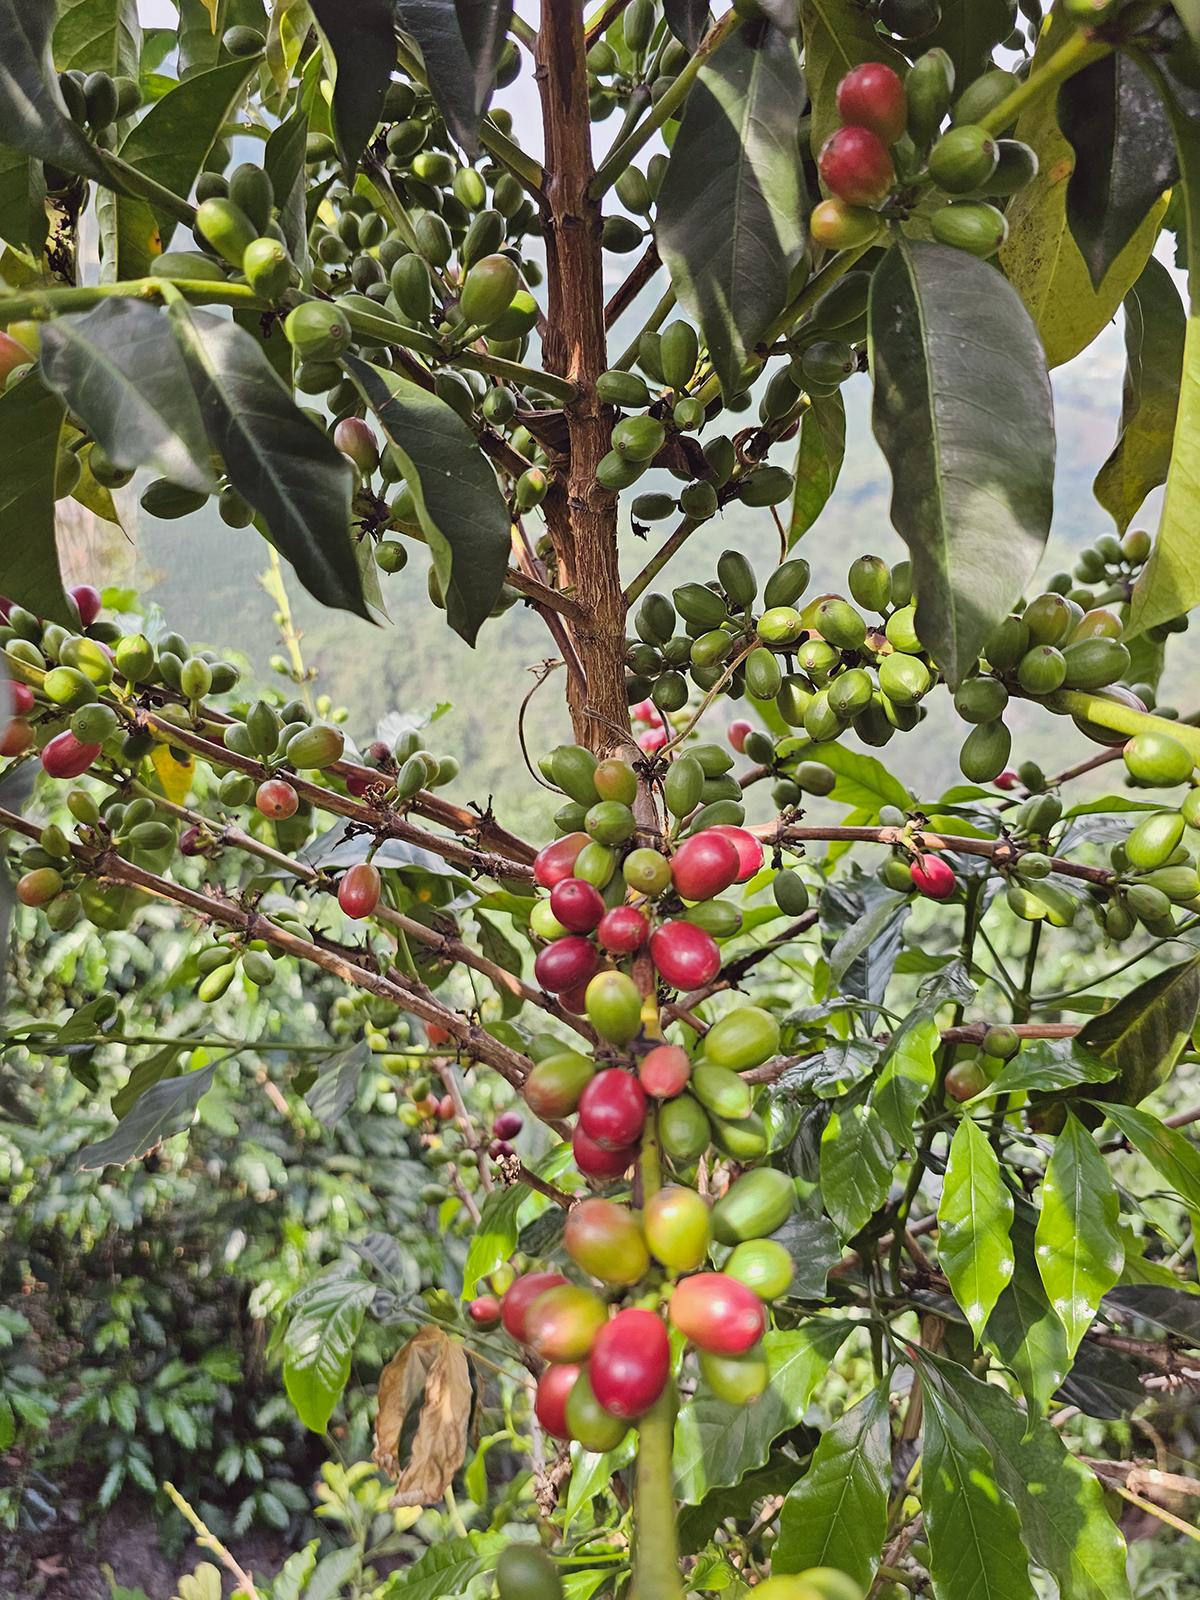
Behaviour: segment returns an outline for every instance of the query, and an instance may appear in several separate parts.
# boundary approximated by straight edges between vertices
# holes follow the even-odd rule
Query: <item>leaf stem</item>
[[[1135,710],[1119,702],[1106,698],[1102,694],[1078,690],[1060,690],[1045,701],[1050,709],[1062,711],[1131,737],[1145,732],[1170,736],[1187,749],[1196,764],[1200,764],[1200,731],[1179,721],[1173,721]]]
[[[131,192],[190,228],[195,225],[196,210],[190,203],[111,152],[97,148],[96,153],[102,165],[113,181],[113,187]]]
[[[624,594],[626,605],[631,607],[672,557],[698,527],[702,525],[700,521],[685,516],[681,522],[657,553],[631,582]]]
[[[979,119],[979,124],[992,134],[997,134],[1010,125],[1029,104],[1083,68],[1111,53],[1114,47],[1091,33],[1087,28],[1079,27],[1040,68],[1032,70],[1026,80],[988,113]]]
[[[640,340],[643,333],[656,331],[660,326],[676,303],[676,295],[673,287],[669,286],[646,322],[625,351],[617,361],[612,364],[612,370],[628,370],[634,363],[639,352]]]
[[[0,296],[0,304],[6,321],[32,319],[43,320],[57,314],[87,311],[108,297],[126,297],[152,301],[166,299],[165,290],[168,285],[193,304],[218,304],[266,311],[271,307],[248,286],[243,284],[188,280],[182,281],[149,276],[145,278],[92,286],[55,288],[28,291],[21,294]]]
[[[595,199],[601,198],[657,130],[663,126],[685,99],[700,71],[709,58],[743,21],[736,9],[732,9],[711,28],[689,61],[643,123],[638,127],[610,153],[591,181],[588,193]]]

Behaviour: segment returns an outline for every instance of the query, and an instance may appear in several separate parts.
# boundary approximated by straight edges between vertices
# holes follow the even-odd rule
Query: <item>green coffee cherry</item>
[[[928,166],[929,176],[936,185],[949,193],[963,194],[980,188],[990,178],[998,162],[998,151],[995,139],[982,127],[972,124],[959,124],[952,127],[935,145],[930,155]]]
[[[242,270],[251,288],[262,298],[272,302],[276,301],[288,287],[292,276],[292,268],[285,246],[272,237],[258,237],[248,245],[242,259]]]
[[[988,663],[996,672],[1012,672],[1027,652],[1032,641],[1029,627],[1022,616],[1008,616],[985,645],[984,655]]]
[[[632,462],[648,462],[658,453],[665,441],[665,429],[662,423],[648,416],[624,417],[614,428],[612,434],[613,449]]]
[[[1192,774],[1193,762],[1191,754],[1181,742],[1168,735],[1153,731],[1140,734],[1127,742],[1123,753],[1126,766],[1133,777],[1147,786],[1168,787],[1188,780]]]
[[[976,783],[992,782],[1005,768],[1011,751],[1011,734],[1003,722],[997,719],[973,727],[962,747],[959,758],[960,770],[969,781]]]
[[[840,650],[855,650],[861,648],[866,638],[866,624],[860,613],[846,601],[834,597],[821,602],[816,611],[816,627],[822,638],[833,647]]]
[[[705,419],[705,407],[699,400],[686,396],[675,404],[672,411],[672,419],[677,429],[683,432],[697,431],[702,427]]]
[[[240,270],[246,250],[258,235],[258,229],[240,206],[228,198],[215,197],[203,201],[197,209],[195,227],[223,258]]]
[[[998,680],[988,677],[966,679],[954,696],[955,709],[964,720],[976,724],[985,724],[993,721],[1002,714],[1008,702],[1008,692]]]
[[[644,523],[662,520],[674,514],[677,508],[678,503],[674,497],[663,493],[647,493],[635,498],[630,509],[633,520]]]
[[[1130,666],[1130,655],[1127,647],[1116,639],[1096,636],[1067,644],[1062,652],[1066,668],[1064,683],[1068,689],[1094,690],[1118,681],[1126,675]]]
[[[862,669],[856,668],[847,671],[832,680],[825,691],[830,708],[844,721],[850,721],[871,702],[873,687],[869,674]]]
[[[763,593],[763,604],[766,609],[782,606],[792,606],[803,593],[810,579],[810,564],[802,558],[793,558],[783,562],[768,578]]]
[[[793,475],[781,466],[764,465],[756,468],[742,479],[738,488],[738,499],[744,504],[754,507],[766,507],[778,504],[790,496],[793,489]]]
[[[242,163],[229,176],[228,199],[243,211],[259,234],[264,234],[271,220],[274,203],[274,192],[271,178],[263,168],[250,163]]]
[[[507,255],[495,254],[482,258],[469,268],[463,283],[460,299],[460,308],[467,322],[481,328],[489,328],[509,307],[520,286],[520,276],[516,265]]]
[[[309,301],[293,309],[285,320],[284,329],[286,335],[301,360],[327,361],[336,359],[349,344],[352,336],[349,323],[341,309],[333,303]]]
[[[975,79],[966,87],[954,106],[951,124],[956,127],[963,124],[977,124],[997,107],[1019,86],[1020,80],[1013,73],[995,70],[988,70]]]
[[[714,516],[719,508],[717,490],[711,482],[705,480],[690,484],[681,493],[679,499],[679,508],[687,516],[696,521],[704,521]]]
[[[1066,666],[1062,653],[1051,645],[1039,645],[1028,651],[1018,664],[1017,677],[1022,689],[1030,695],[1041,696],[1049,694],[1061,687],[1066,673]]]
[[[514,497],[519,510],[528,510],[540,504],[548,493],[549,481],[543,469],[533,467],[522,473],[515,486]]]
[[[782,674],[775,656],[770,650],[760,646],[751,652],[742,664],[747,692],[754,698],[760,700],[774,699],[782,687]]]
[[[180,486],[163,479],[157,479],[150,483],[140,497],[140,505],[148,514],[162,520],[174,520],[193,513],[207,502],[207,494]]]
[[[935,240],[944,245],[965,251],[981,259],[990,258],[1005,242],[1008,235],[1008,225],[1003,213],[993,206],[981,202],[963,201],[949,204],[933,214],[930,220],[930,228]]]
[[[905,91],[907,106],[907,130],[915,145],[923,149],[931,142],[951,104],[955,76],[953,62],[944,50],[935,48],[920,56],[913,64],[905,78]]]
[[[603,372],[596,381],[597,396],[605,403],[616,405],[629,410],[641,410],[650,404],[651,396],[646,384],[638,375],[617,370]]]
[[[1130,865],[1140,871],[1152,870],[1165,865],[1180,843],[1185,825],[1183,816],[1177,812],[1164,812],[1151,815],[1136,826],[1125,841],[1126,856]]]
[[[898,652],[882,657],[878,670],[879,688],[894,703],[900,705],[911,705],[916,703],[928,692],[934,681],[931,672],[918,657]]]

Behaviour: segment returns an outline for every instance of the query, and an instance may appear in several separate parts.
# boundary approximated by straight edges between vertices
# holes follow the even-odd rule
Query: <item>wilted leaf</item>
[[[391,1506],[429,1506],[440,1502],[465,1458],[472,1394],[468,1363],[463,1347],[440,1327],[430,1324],[421,1329],[390,1361],[380,1377],[373,1458],[388,1475],[398,1479]],[[423,1390],[424,1398],[410,1456],[403,1465],[399,1458],[400,1440],[407,1415]]]

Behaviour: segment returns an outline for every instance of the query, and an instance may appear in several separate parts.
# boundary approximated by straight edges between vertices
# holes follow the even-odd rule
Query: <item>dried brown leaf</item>
[[[464,1348],[437,1325],[427,1325],[402,1347],[382,1373],[379,1387],[374,1460],[390,1476],[399,1478],[391,1506],[431,1506],[441,1501],[465,1457],[472,1398],[469,1368]],[[407,1416],[424,1388],[424,1399],[410,1455],[401,1471],[400,1441]]]

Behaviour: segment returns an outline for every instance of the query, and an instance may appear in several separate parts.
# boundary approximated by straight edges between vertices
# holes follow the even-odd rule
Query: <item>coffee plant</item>
[[[32,1059],[61,1055],[93,1094],[115,1048],[132,1064],[104,1136],[73,1155],[79,1173],[126,1166],[182,1135],[243,1053],[282,1057],[263,1077],[330,1126],[350,1108],[374,1052],[408,1092],[396,1115],[435,1176],[418,1192],[431,1226],[464,1240],[453,1288],[407,1281],[404,1249],[383,1229],[291,1294],[275,1342],[299,1420],[322,1434],[346,1388],[357,1343],[400,1329],[379,1383],[374,1460],[396,1489],[345,1472],[326,1497],[358,1540],[315,1567],[312,1594],[359,1584],[399,1513],[446,1505],[443,1535],[381,1592],[654,1600],[763,1585],[765,1600],[1031,1596],[1051,1580],[1064,1600],[1128,1596],[1122,1502],[1196,1537],[1129,1449],[1096,1454],[1103,1429],[1163,1390],[1186,1403],[1200,1331],[1192,1257],[1200,1159],[1172,1099],[1200,1006],[1199,719],[1162,704],[1166,646],[1200,598],[1196,334],[1155,242],[1168,227],[1191,271],[1200,227],[1200,20],[1192,3],[997,0],[742,0],[716,21],[694,0],[607,0],[586,20],[573,0],[544,0],[538,26],[491,0],[181,0],[179,28],[142,33],[128,0],[0,0],[1,639],[9,683],[0,798],[21,928],[49,941],[171,918],[189,945],[187,1030],[105,987],[62,1019],[16,1018],[5,1039]],[[226,525],[258,531],[318,602],[372,620],[388,580],[417,585],[470,647],[518,602],[546,621],[575,742],[522,756],[559,805],[549,842],[507,828],[414,718],[358,747],[300,671],[294,694],[248,692],[236,663],[148,620],[130,595],[62,581],[54,507],[69,496],[104,518],[139,470],[142,512],[169,521],[215,500]],[[1056,452],[1049,371],[1088,346],[1123,305],[1127,358],[1120,435],[1094,486],[1115,525],[1038,592]],[[856,555],[841,593],[812,593],[802,542],[832,529],[847,425],[842,386],[865,373],[907,561]],[[961,779],[908,789],[872,750],[919,729],[939,692],[962,720]],[[734,504],[778,532],[779,561],[764,580],[739,548],[685,577],[688,538]],[[1009,703],[1057,717],[1100,749],[1056,774],[1012,758]],[[529,69],[542,107],[541,154],[523,147],[493,93]],[[252,1041],[202,1014],[241,996],[247,1020],[278,985],[292,997]],[[622,581],[624,495],[634,537],[674,524],[639,573]],[[340,986],[319,1051],[300,983]],[[1072,803],[1072,780],[1108,767],[1125,791]],[[80,219],[100,236],[100,282],[85,282]],[[1133,526],[1148,493],[1166,484],[1157,538]],[[491,1446],[528,1453],[529,1467],[489,1474]],[[606,304],[603,278],[621,254],[637,258]],[[262,159],[233,165],[232,137],[260,142]],[[311,1546],[276,1593],[310,1583]],[[747,712],[719,731],[719,699]]]

